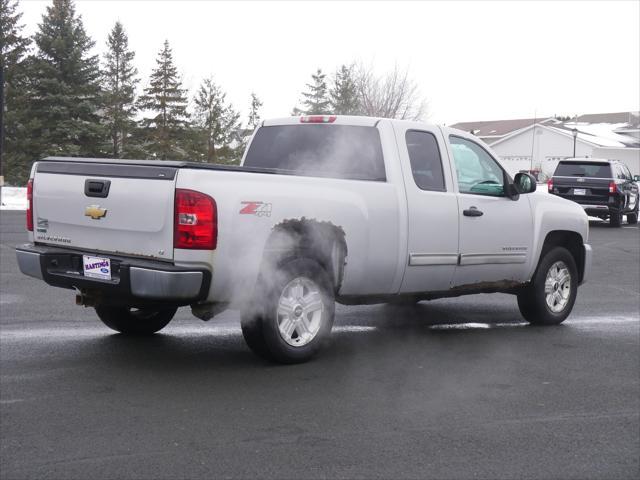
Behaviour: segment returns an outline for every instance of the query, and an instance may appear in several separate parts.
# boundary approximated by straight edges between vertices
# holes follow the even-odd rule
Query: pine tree
[[[74,3],[70,0],[53,0],[52,5],[48,7],[37,32],[34,37],[38,49],[30,66],[30,73],[32,77],[31,108],[32,121],[29,134],[30,138],[37,138],[39,142],[35,149],[38,157],[45,154],[98,156],[103,153],[100,149],[104,133],[98,114],[100,106],[99,63],[98,56],[90,54],[94,43],[86,33],[80,16],[76,15]]]
[[[330,107],[330,101],[328,97],[328,90],[326,82],[326,74],[322,73],[321,69],[318,69],[316,73],[312,75],[312,83],[307,85],[308,91],[303,93],[304,100],[303,104],[305,108],[304,113],[308,115],[321,114],[329,113]]]
[[[149,84],[139,102],[139,109],[150,111],[154,116],[143,119],[142,124],[147,129],[147,148],[150,153],[159,159],[180,158],[184,155],[181,144],[181,140],[188,122],[187,104],[188,100],[175,66],[169,42],[165,40],[163,48],[159,53],[156,62],[156,67],[151,73]]]
[[[255,93],[251,92],[251,100],[250,111],[248,119],[248,123],[247,127],[252,130],[256,128],[260,122],[261,117],[259,111],[263,104]]]
[[[240,116],[226,100],[226,93],[210,78],[203,81],[194,98],[196,125],[200,132],[204,141],[200,143],[201,158],[210,163],[229,162],[231,154],[230,144],[238,132],[240,125],[238,121]]]
[[[0,0],[0,68],[2,72],[2,85],[3,101],[0,124],[0,151],[2,168],[0,175],[6,175],[7,184],[23,185],[28,177],[31,164],[30,158],[21,146],[21,140],[26,143],[28,139],[22,138],[25,123],[29,119],[24,114],[28,100],[25,70],[25,58],[28,51],[30,40],[22,35],[23,25],[19,24],[22,14],[16,10],[18,6],[17,0]]]
[[[133,63],[136,54],[128,49],[128,37],[122,25],[118,20],[111,31],[106,42],[108,49],[104,56],[105,62],[102,78],[103,88],[103,102],[104,108],[103,119],[108,129],[111,155],[115,158],[121,158],[127,156],[127,138],[135,127],[134,117],[137,111],[135,103],[135,89],[138,82],[137,70]]]
[[[335,73],[334,82],[329,94],[333,113],[341,115],[356,115],[360,114],[360,105],[356,81],[354,75],[352,66],[342,65],[339,70]]]

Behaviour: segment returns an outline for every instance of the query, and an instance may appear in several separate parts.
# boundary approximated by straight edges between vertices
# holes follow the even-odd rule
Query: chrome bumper
[[[131,293],[137,297],[154,299],[161,298],[189,299],[197,296],[200,291],[203,281],[203,272],[171,272],[155,270],[144,268],[130,267],[130,277]]]
[[[605,205],[592,205],[580,204],[585,211],[600,211],[604,213],[608,213],[609,211],[609,206]]]
[[[15,248],[19,270],[24,274],[44,281],[49,285],[97,292],[112,297],[163,301],[186,305],[206,297],[210,283],[211,273],[205,270],[192,270],[176,267],[165,262],[125,257],[46,246],[27,244]],[[85,277],[82,271],[82,254],[88,254],[109,257],[113,265],[117,266],[111,280],[103,280]]]

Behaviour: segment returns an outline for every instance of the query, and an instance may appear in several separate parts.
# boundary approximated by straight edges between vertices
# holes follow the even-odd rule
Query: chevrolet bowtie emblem
[[[105,217],[107,213],[107,209],[102,208],[98,205],[90,205],[85,208],[85,214],[83,215],[90,217],[95,220]]]

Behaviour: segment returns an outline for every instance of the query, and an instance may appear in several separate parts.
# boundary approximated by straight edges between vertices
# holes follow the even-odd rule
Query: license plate
[[[83,268],[84,276],[87,277],[105,280],[111,280],[111,270],[110,259],[108,258],[89,256],[83,255]]]
[[[582,196],[586,195],[586,189],[573,188],[574,195],[582,195]]]

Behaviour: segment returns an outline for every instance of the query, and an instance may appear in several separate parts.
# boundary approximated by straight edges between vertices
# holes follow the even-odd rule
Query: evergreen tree
[[[156,62],[156,67],[151,74],[149,84],[139,102],[139,109],[150,111],[154,116],[143,119],[142,124],[146,129],[147,137],[147,148],[150,153],[159,159],[179,158],[183,156],[181,140],[184,136],[184,127],[188,125],[187,101],[186,92],[183,88],[174,63],[171,49],[166,39],[163,48],[159,53]]]
[[[200,145],[199,151],[201,158],[210,163],[227,162],[231,160],[232,153],[229,145],[237,135],[240,125],[238,121],[240,116],[226,100],[226,93],[210,78],[203,81],[194,98],[196,126],[199,130],[204,141]]]
[[[135,88],[138,81],[136,68],[133,63],[136,54],[128,49],[128,38],[121,23],[117,21],[111,31],[107,40],[107,51],[104,56],[105,62],[102,78],[103,84],[103,103],[104,107],[103,118],[107,127],[110,141],[109,149],[113,158],[121,158],[127,156],[127,138],[131,133],[135,126],[134,116],[136,112],[135,97]]]
[[[263,104],[255,93],[251,92],[251,100],[250,111],[248,119],[248,125],[247,125],[249,129],[253,130],[257,127],[260,122],[261,117],[259,111]]]
[[[31,162],[24,149],[20,148],[20,143],[25,123],[28,119],[24,114],[25,108],[28,101],[25,71],[25,58],[28,51],[30,40],[22,35],[23,25],[19,24],[22,14],[17,11],[18,4],[17,0],[0,0],[0,68],[2,72],[2,87],[3,101],[0,125],[0,149],[2,169],[0,175],[6,175],[7,183],[21,185],[25,184],[29,173]]]
[[[360,105],[356,81],[353,71],[353,67],[349,67],[342,65],[335,75],[334,83],[330,91],[330,97],[333,113],[343,115],[356,115],[360,114]]]
[[[99,156],[101,152],[100,147],[104,132],[98,114],[100,106],[99,65],[98,56],[90,54],[94,43],[86,33],[80,16],[76,15],[73,0],[53,0],[52,5],[48,7],[37,32],[34,37],[38,49],[29,67],[32,78],[31,91],[30,114],[33,120],[30,125],[29,138],[39,140],[33,151],[36,157],[47,154]]]
[[[312,75],[312,83],[307,84],[308,91],[303,93],[304,100],[303,104],[305,108],[304,113],[308,115],[329,113],[330,107],[330,101],[328,97],[328,90],[326,80],[326,74],[322,73],[321,69],[318,69],[316,73]]]

